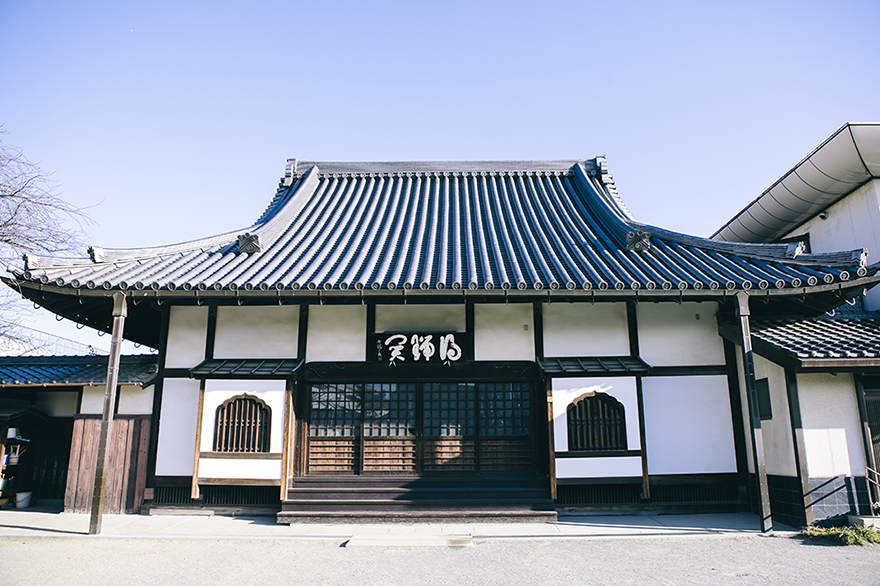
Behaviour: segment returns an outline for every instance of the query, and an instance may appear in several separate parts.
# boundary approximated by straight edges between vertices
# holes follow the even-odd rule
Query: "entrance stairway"
[[[456,522],[489,522],[493,521],[550,522],[557,520],[547,478],[530,475],[391,477],[385,476],[353,476],[310,476],[293,478],[277,518],[277,523],[288,524],[292,523],[413,521]]]

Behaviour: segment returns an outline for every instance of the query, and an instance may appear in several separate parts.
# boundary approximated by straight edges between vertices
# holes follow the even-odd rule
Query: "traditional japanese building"
[[[687,236],[636,222],[619,197],[603,158],[588,160],[517,162],[316,163],[291,160],[268,210],[249,228],[186,243],[147,249],[90,249],[90,258],[68,259],[29,256],[6,283],[57,314],[108,332],[112,324],[110,295],[124,293],[128,306],[124,337],[160,349],[153,397],[146,496],[156,504],[281,504],[279,522],[340,516],[492,517],[552,518],[556,507],[738,509],[753,504],[767,529],[771,513],[749,322],[781,315],[815,316],[844,303],[880,280],[863,249],[807,255],[799,245],[728,243]],[[737,353],[726,327],[746,351]]]
[[[871,512],[880,513],[880,353],[880,289],[874,288],[862,296],[815,319],[803,319],[792,307],[788,313],[765,317],[752,325],[761,413],[771,505],[775,516],[792,526]],[[880,123],[847,123],[839,129],[716,232],[712,238],[753,243],[786,243],[807,252],[826,252],[842,248],[880,249]],[[726,327],[721,333],[733,341],[739,336],[735,328]]]

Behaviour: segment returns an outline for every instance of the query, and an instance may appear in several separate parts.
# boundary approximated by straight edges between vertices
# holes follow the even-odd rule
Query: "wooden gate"
[[[531,385],[527,383],[384,383],[380,384],[320,384],[311,387],[311,407],[308,443],[308,474],[414,475],[444,473],[466,474],[520,472],[532,472],[535,460],[532,431]]]
[[[150,416],[115,416],[113,423],[112,435],[108,437],[107,448],[111,452],[107,474],[105,513],[136,513],[143,501],[146,478],[150,423]],[[74,418],[67,483],[64,499],[64,509],[68,512],[89,512],[91,508],[101,417],[80,417]]]

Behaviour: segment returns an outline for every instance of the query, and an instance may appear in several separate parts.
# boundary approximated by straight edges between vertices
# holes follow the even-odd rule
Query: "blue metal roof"
[[[807,256],[791,245],[732,244],[687,236],[635,222],[618,196],[603,158],[579,161],[458,163],[291,163],[275,197],[259,221],[248,229],[177,245],[142,249],[90,249],[90,259],[67,259],[27,256],[25,270],[11,269],[17,280],[68,289],[195,291],[305,291],[340,292],[348,290],[505,290],[511,293],[546,289],[576,291],[688,290],[799,289],[850,281],[875,274],[877,268],[865,266],[865,250]]]
[[[10,357],[0,357],[0,387],[101,385],[105,384],[109,356],[62,356]],[[157,357],[150,355],[121,356],[117,383],[142,385],[156,376],[157,370]]]

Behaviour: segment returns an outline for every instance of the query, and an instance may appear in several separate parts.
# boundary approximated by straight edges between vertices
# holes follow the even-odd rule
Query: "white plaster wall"
[[[35,404],[37,409],[52,417],[71,417],[76,414],[76,409],[78,398],[78,393],[69,391],[61,392],[57,392],[48,391],[36,393],[36,400]]]
[[[412,331],[461,332],[466,331],[466,313],[464,304],[451,305],[376,305],[375,327],[377,332]]]
[[[618,356],[630,354],[626,307],[625,303],[549,303],[543,305],[543,320],[544,352],[545,356],[561,357],[570,356]]]
[[[756,379],[767,378],[769,383],[772,414],[772,419],[761,421],[763,442],[766,470],[767,474],[796,477],[797,473],[792,436],[784,369],[778,365],[755,354],[754,359]],[[749,429],[749,433],[745,438],[751,438]],[[743,414],[749,414],[747,409]]]
[[[808,471],[809,477],[824,478],[839,475],[863,476],[866,462],[862,440],[860,419],[852,374],[842,373],[836,376],[829,374],[798,374],[798,388]]]
[[[354,361],[361,362],[366,360],[367,333],[366,328],[366,307],[358,305],[352,306],[326,306],[309,306],[308,329],[306,348],[306,361]]]
[[[214,357],[219,359],[234,358],[297,358],[299,306],[261,306],[259,307],[219,307],[214,347]]]
[[[106,386],[84,386],[82,389],[82,396],[79,414],[103,414],[103,405]]]
[[[635,378],[615,377],[613,378],[563,378],[553,379],[551,383],[553,404],[553,423],[555,452],[568,452],[567,423],[567,407],[576,399],[588,392],[603,392],[615,398],[623,404],[626,422],[627,450],[640,450],[640,445],[636,383]]]
[[[188,379],[164,379],[158,437],[156,475],[163,476],[192,476],[193,468],[199,397],[199,381]]]
[[[689,377],[647,377],[643,379],[643,397],[645,413],[645,427],[649,474],[725,473],[736,471],[735,449],[727,382],[726,376],[693,376]]]
[[[617,477],[641,477],[642,473],[640,456],[628,457],[590,458],[556,458],[556,478],[594,478]]]
[[[286,384],[284,380],[207,380],[205,388],[200,451],[211,452],[213,448],[215,417],[217,408],[225,401],[230,398],[244,393],[252,395],[264,401],[271,410],[270,451],[279,454],[282,450],[283,434],[284,400]],[[199,475],[201,476],[201,460]]]
[[[701,303],[689,302],[680,304],[669,302],[665,303],[641,303],[637,305],[640,357],[652,366],[676,366],[721,365],[725,363],[722,339],[719,334],[716,320],[717,304],[708,302]]]
[[[207,327],[208,307],[195,307],[173,306],[170,309],[170,315],[165,364],[166,368],[189,368],[195,366],[204,360]]]
[[[118,414],[123,415],[146,415],[152,413],[153,393],[154,389],[152,385],[145,388],[135,385],[124,385],[120,387],[120,393],[118,407]]]
[[[869,251],[869,264],[880,260],[880,181],[876,179],[859,188],[842,200],[827,209],[827,220],[815,217],[786,236],[799,236],[809,232],[812,253],[833,252],[865,248]],[[875,287],[867,295],[866,304],[869,310],[880,310],[880,289]]]
[[[532,304],[476,304],[474,311],[475,330],[474,335],[474,350],[475,360],[522,360],[531,361],[535,360],[533,309]]]
[[[199,467],[199,478],[242,479],[280,480],[281,475],[281,460],[251,459],[234,459],[200,458]]]

